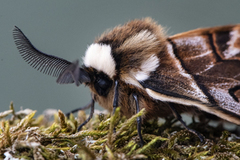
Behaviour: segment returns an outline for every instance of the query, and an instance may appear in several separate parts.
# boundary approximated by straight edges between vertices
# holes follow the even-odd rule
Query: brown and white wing
[[[238,25],[226,26],[220,27],[216,27],[203,29],[199,29],[183,33],[173,36],[169,38],[170,43],[172,44],[174,49],[174,53],[181,63],[184,68],[189,74],[198,75],[207,75],[230,78],[233,78],[240,81],[240,24]]]
[[[233,26],[213,27],[214,28],[199,29],[179,34],[168,38],[167,55],[170,57],[171,65],[175,66],[173,70],[161,68],[161,59],[159,68],[154,72],[150,76],[147,80],[140,82],[150,96],[161,101],[172,102],[191,106],[195,106],[204,111],[211,113],[229,121],[240,125],[240,102],[239,104],[240,96],[240,25],[231,25]]]

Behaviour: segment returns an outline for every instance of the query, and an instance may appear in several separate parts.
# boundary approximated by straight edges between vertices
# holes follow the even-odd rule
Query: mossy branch
[[[193,122],[192,126],[198,126],[197,131],[204,131],[204,128],[208,128],[208,132],[203,133],[206,137],[206,144],[200,144],[199,140],[196,136],[184,129],[180,125],[176,125],[172,118],[167,118],[165,123],[161,123],[157,121],[151,121],[142,126],[142,134],[145,144],[141,149],[139,142],[139,138],[137,132],[136,121],[137,117],[145,115],[145,110],[142,110],[137,114],[128,119],[120,114],[120,107],[116,109],[115,114],[110,117],[110,114],[95,115],[93,119],[85,126],[84,126],[80,132],[76,132],[76,127],[86,119],[85,112],[81,112],[77,115],[81,117],[76,118],[71,114],[68,120],[65,115],[59,110],[54,116],[54,120],[50,123],[46,116],[41,115],[34,119],[35,112],[28,109],[17,112],[14,111],[13,103],[10,103],[10,110],[0,113],[0,118],[2,118],[0,122],[0,159],[8,158],[41,159],[81,159],[85,160],[98,159],[110,159],[114,160],[123,159],[200,159],[239,159],[240,155],[240,144],[239,137],[226,131],[222,130],[222,127],[210,127],[207,123],[201,124],[197,122]],[[12,117],[8,120],[3,119],[12,114]]]

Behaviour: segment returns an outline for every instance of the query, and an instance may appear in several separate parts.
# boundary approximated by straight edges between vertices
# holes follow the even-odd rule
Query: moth
[[[240,25],[232,25],[208,28],[202,28],[178,34],[170,37],[166,36],[164,29],[150,18],[133,20],[104,33],[93,42],[87,49],[83,58],[83,64],[79,67],[79,61],[70,62],[64,59],[43,53],[35,48],[19,28],[15,27],[13,31],[13,35],[15,43],[23,59],[31,66],[46,74],[52,75],[57,78],[57,83],[63,84],[74,83],[78,86],[83,83],[90,88],[91,94],[91,102],[83,108],[79,108],[74,111],[91,107],[91,112],[89,118],[77,129],[79,129],[91,119],[94,111],[94,102],[98,102],[102,107],[112,112],[120,105],[122,115],[129,117],[137,113],[140,109],[145,108],[147,113],[143,118],[147,119],[155,117],[165,117],[169,115],[173,115],[182,123],[184,127],[198,136],[202,142],[205,138],[199,133],[187,127],[181,117],[180,113],[188,113],[196,115],[212,115],[221,119],[240,125]],[[141,134],[141,116],[137,121],[139,137],[142,145],[144,143]]]

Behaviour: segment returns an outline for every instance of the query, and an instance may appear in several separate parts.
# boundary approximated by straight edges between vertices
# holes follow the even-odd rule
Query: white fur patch
[[[156,70],[156,69],[159,65],[159,58],[154,55],[153,55],[147,59],[145,59],[147,60],[143,62],[140,67],[140,70],[134,74],[134,77],[139,81],[143,81],[147,79],[148,79],[150,72],[152,72]]]
[[[91,44],[86,51],[85,56],[83,59],[85,67],[92,67],[99,71],[103,71],[106,74],[111,78],[115,75],[115,67],[116,65],[114,60],[111,54],[111,49],[110,45],[107,45],[95,43],[93,44]]]

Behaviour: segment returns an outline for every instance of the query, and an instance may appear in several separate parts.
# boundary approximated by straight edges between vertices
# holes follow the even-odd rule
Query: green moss
[[[93,119],[79,132],[76,131],[79,124],[81,124],[87,117],[84,111],[79,111],[77,119],[71,114],[68,120],[60,110],[54,115],[54,119],[51,123],[43,114],[33,119],[36,111],[26,110],[15,112],[12,102],[9,110],[0,113],[0,159],[4,159],[6,154],[16,158],[33,159],[81,159],[85,160],[96,159],[148,159],[186,159],[190,160],[207,159],[239,159],[240,155],[240,139],[235,135],[222,129],[222,127],[212,127],[205,123],[199,123],[194,121],[188,126],[202,133],[206,136],[205,144],[201,144],[198,137],[184,129],[181,125],[176,125],[176,120],[171,117],[166,117],[166,121],[162,123],[155,119],[145,123],[142,127],[142,134],[145,143],[144,147],[140,147],[140,141],[137,132],[136,121],[137,117],[146,114],[143,109],[137,114],[128,119],[124,117],[120,116],[120,108],[118,107],[114,115],[106,114],[94,115]],[[4,119],[9,115],[13,115],[8,119]]]

